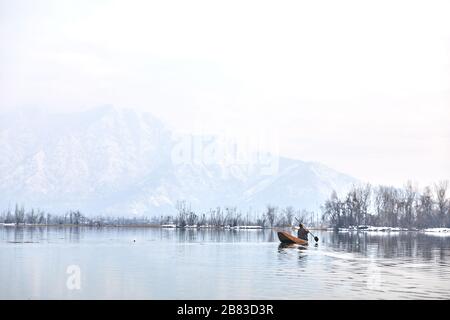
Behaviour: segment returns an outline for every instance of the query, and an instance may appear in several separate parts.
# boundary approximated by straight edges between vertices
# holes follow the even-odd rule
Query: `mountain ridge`
[[[213,137],[203,146],[201,158],[197,158],[192,146],[184,147],[158,119],[149,114],[108,106],[68,114],[51,113],[40,110],[31,112],[25,111],[0,114],[0,204],[3,209],[18,203],[54,212],[78,209],[89,215],[157,215],[174,213],[177,200],[185,200],[196,210],[205,210],[219,206],[236,206],[244,211],[249,208],[259,210],[270,204],[277,206],[292,206],[316,211],[333,190],[344,192],[359,180],[318,163],[265,155],[265,162],[243,161],[231,162],[220,154],[220,146]],[[178,158],[177,152],[181,145],[181,150],[192,157]],[[218,162],[205,161],[206,151]]]

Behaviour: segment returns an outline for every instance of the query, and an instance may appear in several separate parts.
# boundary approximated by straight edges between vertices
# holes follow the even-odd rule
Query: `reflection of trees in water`
[[[17,227],[13,229],[15,229],[14,238],[14,242],[24,242],[24,228],[22,227]]]
[[[206,229],[174,229],[170,230],[161,230],[161,239],[172,240],[170,239],[175,239],[179,242],[254,242],[273,241],[273,233],[270,231],[260,230],[256,231],[248,230],[228,230]]]
[[[151,240],[164,241],[193,242],[278,242],[274,231],[270,230],[243,230],[213,229],[183,229],[179,228],[175,229],[153,228],[120,228],[93,227],[87,226],[24,226],[2,228],[2,231],[6,236],[7,241],[22,242],[34,242],[51,241],[56,239],[68,242],[79,242],[88,234],[92,234],[99,237],[114,238],[129,237],[135,239],[139,238]]]
[[[47,239],[51,239],[54,236],[52,231],[56,232],[56,237],[67,242],[80,242],[82,231],[83,227],[69,226],[71,227],[63,226],[58,226],[56,227],[47,227],[48,230],[47,235]],[[90,228],[86,227],[84,230],[88,230]]]
[[[197,240],[197,233],[195,230],[179,229],[181,230],[177,230],[178,240],[180,242],[193,242]]]
[[[81,242],[85,236],[94,236],[100,239],[105,237],[117,239],[128,237],[147,239],[152,241],[183,242],[210,242],[223,243],[246,242],[250,243],[267,242],[278,242],[276,231],[268,229],[262,230],[184,229],[138,228],[108,228],[65,226],[57,227],[53,226],[49,227],[43,226],[36,227],[26,226],[19,226],[15,227],[1,227],[2,236],[6,241],[19,243],[53,241],[57,238],[66,242]],[[341,252],[358,253],[365,256],[391,259],[402,258],[408,258],[412,259],[419,258],[429,261],[448,261],[450,257],[448,249],[450,245],[450,237],[443,237],[433,236],[418,232],[394,232],[381,234],[368,232],[351,232],[347,233],[337,232],[319,232],[320,247],[328,247],[333,250]]]
[[[44,234],[46,227],[42,226],[36,227],[32,226],[34,227],[23,227],[25,235],[24,241],[27,242],[39,242],[44,238]]]
[[[17,226],[13,227],[3,228],[2,232],[7,235],[5,240],[18,243],[38,243],[51,240],[57,238],[66,240],[68,242],[79,242],[81,237],[82,233],[81,231],[82,227],[65,227],[31,226]]]
[[[274,233],[276,232],[268,232],[268,242],[273,242],[274,240]]]
[[[68,240],[71,242],[79,242],[80,240],[80,228],[75,226],[76,227],[72,227],[72,226],[67,229],[69,230],[66,230],[66,236],[68,233]]]
[[[13,238],[15,233],[14,229],[16,228],[4,227],[0,229],[5,235],[6,242],[7,241],[13,241],[12,238],[12,236]]]
[[[435,237],[415,232],[403,232],[379,235],[366,232],[355,232],[345,233],[333,232],[327,237],[328,241],[335,248],[340,251],[355,252],[368,256],[373,256],[381,258],[396,258],[400,257],[417,258],[422,258],[426,260],[432,260],[436,258],[443,260],[449,259],[449,255],[445,249],[450,247],[450,238],[444,237]]]
[[[3,231],[6,235],[6,240],[12,242],[20,243],[24,243],[39,242],[43,235],[44,231],[44,227],[38,227],[40,228],[34,227],[17,226],[13,227],[3,228]]]

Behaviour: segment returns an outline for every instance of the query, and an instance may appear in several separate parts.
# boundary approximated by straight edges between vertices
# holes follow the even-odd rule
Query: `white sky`
[[[134,1],[0,0],[0,109],[36,106],[63,111],[107,104],[149,111],[177,130],[216,133],[267,129],[279,138],[280,154],[294,158],[321,162],[333,168],[374,183],[389,183],[400,185],[408,179],[424,184],[450,177],[450,1],[210,1]]]

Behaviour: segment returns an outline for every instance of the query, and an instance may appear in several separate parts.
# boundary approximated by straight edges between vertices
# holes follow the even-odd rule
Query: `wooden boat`
[[[288,244],[296,244],[307,245],[308,243],[308,241],[304,240],[301,239],[294,236],[293,236],[287,232],[280,232],[282,231],[278,232],[278,237],[281,243]]]

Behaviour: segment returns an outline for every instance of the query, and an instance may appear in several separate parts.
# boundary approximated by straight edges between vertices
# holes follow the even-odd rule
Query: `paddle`
[[[319,240],[320,239],[309,231],[309,233],[313,236],[315,241],[318,242]]]
[[[308,230],[309,232],[313,237],[316,242],[320,241],[319,240],[319,238],[313,234],[312,235],[311,231]],[[297,222],[301,223],[296,217],[295,219]]]

